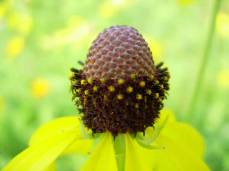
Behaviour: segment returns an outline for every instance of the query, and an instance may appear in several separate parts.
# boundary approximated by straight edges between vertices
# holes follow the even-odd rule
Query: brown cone
[[[151,52],[146,42],[136,29],[128,26],[113,26],[100,33],[99,35],[93,42],[89,50],[85,67],[83,70],[83,74],[88,78],[96,79],[107,78],[111,79],[124,78],[128,77],[132,74],[135,74],[139,76],[150,76],[154,74],[154,64]]]
[[[159,116],[159,112],[163,106],[163,101],[166,97],[169,86],[168,82],[169,78],[169,74],[167,68],[162,67],[162,63],[155,65],[152,58],[151,52],[147,44],[140,34],[134,28],[126,26],[114,26],[107,29],[99,35],[97,39],[93,43],[88,54],[86,63],[82,71],[80,68],[80,70],[72,68],[73,75],[71,78],[71,87],[73,94],[73,98],[78,108],[79,112],[83,114],[82,119],[85,126],[93,131],[93,133],[100,133],[108,131],[112,133],[115,136],[119,134],[128,132],[136,134],[138,132],[144,132],[147,127],[153,125]]]

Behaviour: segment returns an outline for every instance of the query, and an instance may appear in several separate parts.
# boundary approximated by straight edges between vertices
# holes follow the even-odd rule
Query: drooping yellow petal
[[[3,170],[4,171],[42,171],[50,167],[50,166],[61,154],[76,138],[76,133],[75,131],[71,131],[61,135],[56,136],[52,136],[52,138],[47,141],[43,141],[42,143],[36,143],[29,147],[18,155],[11,161],[8,164]]]
[[[52,121],[44,125],[35,132],[30,140],[29,144],[32,145],[39,143],[44,143],[42,142],[49,141],[54,136],[60,136],[67,133],[72,131],[76,133],[76,139],[69,147],[64,150],[62,154],[72,154],[70,153],[88,154],[92,146],[93,142],[93,140],[88,138],[84,138],[84,137],[81,133],[81,128],[80,117],[74,116],[69,116],[67,117],[59,118]]]
[[[154,157],[152,151],[139,145],[136,141],[136,140],[132,138],[129,134],[126,134],[125,139],[126,146],[125,171],[152,171],[153,166],[154,162]]]
[[[75,131],[75,132],[79,137],[80,135],[80,118],[77,116],[67,116],[69,117],[64,117],[53,120],[42,126],[33,134],[30,140],[29,145],[33,145],[38,143],[38,144],[47,140],[54,136],[61,135],[66,134],[64,133]]]
[[[55,163],[51,163],[49,167],[48,165],[48,168],[43,171],[56,171],[56,167]]]
[[[176,122],[176,119],[174,114],[172,110],[170,109],[162,109],[160,112],[159,118],[157,120],[155,124],[156,125],[154,126],[161,125],[165,122],[166,119],[166,122],[170,123],[171,122]]]
[[[117,165],[115,157],[115,151],[114,151],[112,135],[109,133],[103,133],[105,134],[101,141],[97,146],[89,158],[86,162],[81,171],[117,171]]]
[[[137,134],[137,139],[140,144],[141,142],[141,145],[148,145],[148,146],[152,144],[155,139],[159,136],[161,132],[168,123],[176,123],[176,120],[174,115],[172,111],[168,109],[165,109],[161,110],[159,118],[157,119],[155,125],[154,123],[154,127],[150,127],[146,128],[145,133],[146,134],[140,133]]]
[[[154,170],[159,171],[163,171],[167,170],[174,171],[201,171],[209,171],[209,169],[202,159],[190,153],[190,151],[185,148],[178,143],[179,139],[175,141],[167,137],[161,135],[157,140],[157,142],[158,146],[162,147],[162,149],[154,150],[153,154],[154,154],[156,160],[156,164],[155,165]]]
[[[176,121],[171,112],[161,112],[161,118],[157,124],[155,124],[155,129],[150,129],[145,131],[145,138],[147,141],[151,137],[155,137],[155,132],[159,132],[154,140],[154,144],[159,148],[157,149],[152,149],[152,153],[153,153],[156,159],[156,164],[154,170],[159,171],[171,170],[172,171],[181,171],[185,170],[189,171],[196,170],[207,171],[209,170],[207,166],[203,160],[204,147],[204,143],[202,138],[200,134],[193,128],[187,124]],[[162,115],[166,114],[167,118]]]
[[[205,157],[204,156],[204,143],[203,139],[199,133],[192,127],[187,124],[183,123],[176,123],[172,124],[168,124],[163,131],[163,135],[167,137],[168,137],[174,141],[176,141],[177,145],[186,149],[195,156],[201,158]]]
[[[185,148],[198,157],[203,158],[204,152],[204,143],[203,139],[199,133],[192,127],[187,124],[180,122],[176,122],[172,112],[166,111],[162,111],[160,117],[161,115],[161,117],[155,125],[155,130],[154,128],[150,127],[146,129],[145,134],[144,141],[149,141],[151,137],[152,141],[153,140],[157,139],[155,137],[159,136],[161,134],[172,139],[172,140],[177,141],[177,143]]]
[[[76,153],[86,155],[88,155],[90,151],[93,144],[93,140],[91,139],[77,139],[67,148],[66,148],[62,154],[67,154]]]

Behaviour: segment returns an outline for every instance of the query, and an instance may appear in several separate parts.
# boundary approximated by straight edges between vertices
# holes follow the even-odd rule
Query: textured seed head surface
[[[89,50],[85,67],[83,71],[87,78],[99,79],[104,78],[112,79],[125,78],[131,75],[131,74],[135,74],[139,76],[150,76],[154,74],[154,64],[151,52],[146,42],[143,38],[138,32],[135,28],[127,26],[114,26],[104,30],[93,42]]]

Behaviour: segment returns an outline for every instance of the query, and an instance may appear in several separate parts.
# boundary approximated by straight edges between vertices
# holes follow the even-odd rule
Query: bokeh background
[[[27,142],[33,131],[42,124],[54,118],[78,113],[71,100],[70,83],[69,79],[71,67],[79,67],[78,60],[85,60],[90,44],[99,32],[112,25],[128,25],[136,27],[148,42],[156,62],[164,61],[171,74],[171,89],[168,98],[165,103],[165,108],[174,113],[178,120],[189,123],[201,132],[205,140],[206,146],[206,160],[213,171],[229,171],[229,165],[229,52],[229,0],[221,0],[221,6],[214,21],[213,13],[216,0],[96,0],[0,0],[0,169],[4,166],[10,159],[27,146]],[[203,58],[212,21],[215,27],[213,39],[203,64]],[[70,170],[71,161],[63,160],[61,164]],[[199,72],[202,66],[205,72]],[[193,98],[193,93],[197,94]]]

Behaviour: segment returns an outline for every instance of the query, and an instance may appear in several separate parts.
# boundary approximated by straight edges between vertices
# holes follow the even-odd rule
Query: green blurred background
[[[0,0],[0,169],[10,159],[27,146],[27,142],[33,131],[43,123],[57,117],[76,114],[77,111],[71,100],[70,84],[69,79],[71,67],[79,67],[77,60],[85,60],[90,44],[99,32],[112,25],[128,25],[136,27],[142,34],[149,44],[156,62],[164,61],[171,74],[171,89],[168,98],[165,103],[165,108],[174,112],[178,120],[190,123],[201,132],[205,139],[206,145],[206,160],[213,171],[229,171],[229,62],[229,0],[222,0],[221,6],[216,18],[215,29],[212,46],[204,63],[205,74],[201,73],[201,80],[198,80],[198,75],[201,65],[211,23],[214,0],[88,0]],[[201,83],[196,92],[195,103],[190,104],[197,83]],[[68,161],[64,160],[62,165],[69,165]]]

